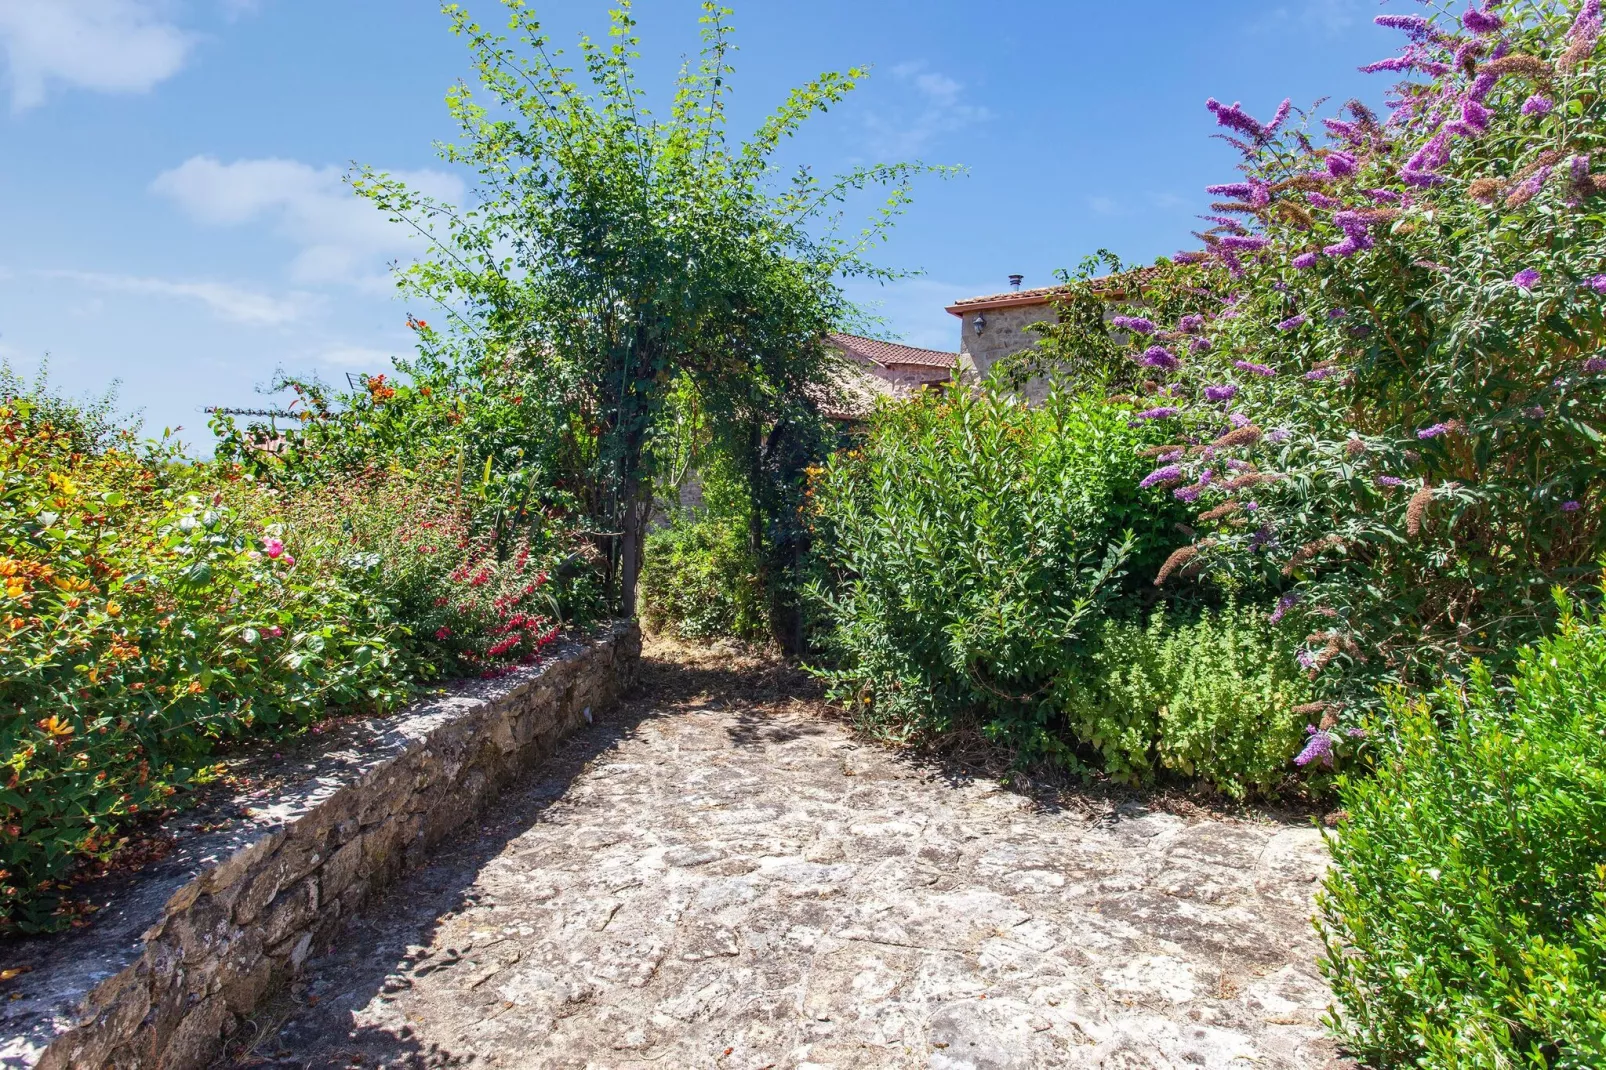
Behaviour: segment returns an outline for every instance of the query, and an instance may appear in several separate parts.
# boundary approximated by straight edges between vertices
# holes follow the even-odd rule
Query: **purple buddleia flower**
[[[1277,375],[1276,371],[1268,366],[1242,360],[1234,361],[1234,366],[1240,370],[1264,377],[1273,377]]]
[[[1212,402],[1221,402],[1228,401],[1235,397],[1240,389],[1234,384],[1224,384],[1222,385],[1211,385],[1206,387],[1204,392],[1207,399]]]
[[[1330,133],[1353,143],[1359,143],[1361,139],[1359,129],[1356,124],[1342,120],[1329,118],[1321,121]]]
[[[1189,486],[1176,488],[1173,492],[1174,497],[1180,501],[1191,503],[1197,500],[1205,488],[1197,483]]]
[[[1177,415],[1180,410],[1176,407],[1162,406],[1146,410],[1136,415],[1138,419],[1147,420],[1156,420],[1169,418]]]
[[[1264,139],[1264,126],[1244,112],[1238,102],[1228,106],[1210,97],[1205,106],[1216,115],[1218,126],[1235,130],[1258,142]]]
[[[1178,324],[1178,331],[1185,333],[1196,333],[1204,327],[1205,321],[1203,315],[1192,314],[1181,317]]]
[[[1326,316],[1331,321],[1336,321],[1345,318],[1348,314],[1347,309],[1340,307],[1336,307],[1328,310]]]
[[[1340,207],[1343,202],[1325,194],[1313,191],[1306,194],[1307,201],[1315,207],[1322,209],[1334,209]]]
[[[1233,251],[1223,249],[1220,253],[1220,259],[1227,269],[1230,276],[1235,279],[1245,278],[1246,272],[1242,264]]]
[[[1335,178],[1346,177],[1353,174],[1357,169],[1357,160],[1353,154],[1346,152],[1331,152],[1325,161],[1328,174]]]
[[[1527,268],[1517,273],[1511,280],[1513,286],[1528,292],[1542,280],[1540,272],[1532,268]]]
[[[1269,122],[1264,125],[1261,132],[1262,138],[1269,138],[1283,125],[1291,111],[1291,98],[1285,98],[1278,108]]]
[[[1589,288],[1600,294],[1606,294],[1606,274],[1598,274],[1587,280],[1584,285]]]
[[[1402,478],[1388,475],[1378,475],[1375,480],[1376,484],[1382,487],[1389,488],[1394,488],[1402,486],[1405,482]]]
[[[1292,433],[1288,429],[1279,427],[1273,429],[1267,433],[1265,437],[1268,442],[1275,444],[1280,444],[1287,441],[1292,437]]]
[[[1548,114],[1554,107],[1553,101],[1544,95],[1536,93],[1526,99],[1521,108],[1521,114],[1528,116],[1542,116]]]
[[[1423,428],[1417,431],[1417,437],[1421,440],[1428,440],[1440,437],[1449,433],[1452,429],[1450,425],[1446,423],[1437,423]]]
[[[1565,513],[1574,513],[1580,511],[1582,508],[1581,502],[1574,500],[1570,500],[1562,503],[1561,510]]]
[[[1519,185],[1511,196],[1519,199],[1518,203],[1532,198],[1538,193],[1553,171],[1553,167],[1546,166],[1541,168]]]
[[[1260,506],[1258,501],[1250,501],[1244,504],[1244,510],[1251,512],[1255,512],[1259,510]]]
[[[1377,204],[1402,202],[1406,195],[1398,191],[1383,189],[1369,189],[1364,192]]]
[[[1237,251],[1257,251],[1270,244],[1270,239],[1258,236],[1227,235],[1221,238],[1219,243],[1221,248]]]
[[[1114,316],[1110,321],[1112,325],[1119,329],[1142,335],[1152,335],[1157,329],[1155,324],[1146,318],[1121,316]]]
[[[1141,489],[1148,489],[1159,484],[1179,481],[1185,477],[1179,465],[1172,464],[1160,468],[1152,472],[1141,481],[1139,485]]]
[[[1496,32],[1503,27],[1504,23],[1500,17],[1486,10],[1470,7],[1462,18],[1462,24],[1469,31],[1475,34],[1485,35]]]
[[[1202,263],[1209,259],[1208,254],[1197,250],[1182,250],[1172,256],[1173,262],[1184,264]]]
[[[1307,650],[1302,650],[1296,656],[1296,660],[1300,665],[1308,670],[1317,670],[1319,662],[1315,652]]]
[[[1567,34],[1568,39],[1577,42],[1584,39],[1592,39],[1600,34],[1601,26],[1601,6],[1599,0],[1586,0]]]
[[[1383,72],[1402,73],[1409,72],[1417,65],[1412,51],[1408,50],[1406,54],[1394,57],[1389,57],[1357,68],[1360,72],[1369,74]]]
[[[1426,17],[1415,15],[1379,15],[1374,18],[1374,23],[1381,27],[1403,31],[1413,43],[1428,39],[1432,34],[1431,24]]]
[[[1460,119],[1445,128],[1451,132],[1470,139],[1478,137],[1487,132],[1489,122],[1493,116],[1493,112],[1478,101],[1469,98],[1463,101]]]
[[[1283,332],[1293,331],[1304,325],[1308,320],[1308,315],[1301,313],[1284,320],[1276,325],[1277,330]]]
[[[1582,366],[1582,370],[1586,373],[1591,374],[1596,374],[1606,372],[1606,357],[1593,357],[1585,361]]]
[[[1318,762],[1329,769],[1334,765],[1333,748],[1333,739],[1330,733],[1310,728],[1311,735],[1305,747],[1294,760],[1296,765],[1303,767]]]
[[[1233,471],[1243,471],[1248,470],[1251,466],[1248,462],[1237,458],[1229,458],[1226,463],[1228,468]]]
[[[1274,611],[1269,617],[1269,623],[1274,625],[1280,623],[1288,611],[1300,601],[1300,595],[1296,593],[1287,593],[1280,598]]]
[[[1408,160],[1401,172],[1401,177],[1410,185],[1429,186],[1441,183],[1446,179],[1433,173],[1449,161],[1449,137],[1447,131],[1441,130],[1420,147]]]
[[[1329,367],[1324,368],[1316,368],[1306,372],[1305,379],[1309,381],[1320,381],[1325,380],[1338,373],[1337,369]]]
[[[1577,185],[1582,185],[1590,179],[1591,158],[1590,154],[1579,154],[1571,158],[1569,165],[1571,179]]]
[[[1320,256],[1317,252],[1307,252],[1293,258],[1291,265],[1297,270],[1305,270],[1314,266],[1318,263]]]
[[[1173,370],[1180,366],[1180,360],[1168,350],[1160,346],[1154,346],[1147,349],[1140,361],[1145,366],[1169,370]]]
[[[1227,197],[1243,200],[1249,200],[1253,195],[1253,187],[1247,183],[1231,183],[1208,186],[1205,191],[1212,196]]]
[[[1252,422],[1248,416],[1240,412],[1235,412],[1229,414],[1229,421],[1234,429],[1241,429],[1245,427],[1250,426]]]
[[[1208,352],[1212,349],[1213,345],[1209,338],[1197,337],[1190,342],[1190,352],[1196,355]]]

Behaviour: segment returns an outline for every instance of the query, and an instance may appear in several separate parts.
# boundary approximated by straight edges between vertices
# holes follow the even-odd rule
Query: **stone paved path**
[[[649,650],[642,696],[603,719],[481,820],[479,834],[445,851],[350,925],[334,953],[309,964],[306,981],[247,1029],[225,1065],[302,1067],[481,1066],[532,1068],[881,1068],[1322,1068],[1342,1065],[1318,1023],[1327,995],[1311,963],[1317,947],[1307,918],[1324,855],[1317,832],[1306,825],[1174,814],[1137,805],[1050,810],[1002,789],[861,743],[812,705],[786,696],[794,683],[728,656],[662,653]]]

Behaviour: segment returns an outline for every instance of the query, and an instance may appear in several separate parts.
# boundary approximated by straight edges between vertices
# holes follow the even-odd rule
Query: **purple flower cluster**
[[[1205,322],[1203,315],[1192,314],[1181,317],[1178,324],[1178,330],[1184,333],[1196,333],[1204,328]]]
[[[1334,178],[1342,178],[1354,174],[1358,166],[1357,160],[1353,153],[1338,151],[1328,154],[1325,163],[1327,173]]]
[[[1606,294],[1606,274],[1598,274],[1585,281],[1584,285],[1589,288],[1600,294]]]
[[[1270,244],[1270,239],[1262,236],[1227,235],[1219,238],[1219,247],[1229,250],[1251,252],[1260,250]]]
[[[1149,409],[1137,414],[1137,418],[1143,420],[1156,420],[1169,418],[1177,415],[1180,410],[1176,407],[1162,406]]]
[[[1452,429],[1448,423],[1436,423],[1417,431],[1418,440],[1428,440],[1437,438],[1449,433]]]
[[[1308,315],[1301,313],[1287,319],[1277,324],[1276,329],[1283,332],[1295,330],[1304,325],[1308,320]]]
[[[1341,207],[1343,202],[1326,194],[1315,191],[1306,193],[1306,199],[1312,206],[1322,209],[1335,209]]]
[[[1296,765],[1303,767],[1318,762],[1331,769],[1334,761],[1333,750],[1333,739],[1330,733],[1310,727],[1306,730],[1311,733],[1305,747],[1294,760]]]
[[[1402,31],[1414,42],[1420,42],[1428,39],[1432,34],[1432,25],[1426,17],[1415,15],[1380,15],[1375,17],[1374,22],[1378,26]]]
[[[1337,369],[1332,367],[1313,368],[1305,374],[1305,379],[1312,382],[1325,380],[1338,373]]]
[[[1273,377],[1278,373],[1268,366],[1242,360],[1234,361],[1234,366],[1240,370],[1264,377]]]
[[[1593,357],[1586,360],[1582,366],[1582,370],[1588,374],[1594,374],[1606,372],[1606,357]]]
[[[1511,280],[1513,285],[1525,291],[1529,291],[1542,280],[1540,272],[1532,268],[1527,268],[1517,273]]]
[[[1250,138],[1258,143],[1267,139],[1277,128],[1286,117],[1288,104],[1280,107],[1273,123],[1262,124],[1243,111],[1240,103],[1236,102],[1229,106],[1211,98],[1206,101],[1206,106],[1216,117],[1219,126],[1234,130]]]
[[[1140,360],[1143,365],[1166,370],[1173,370],[1179,367],[1181,362],[1173,353],[1161,346],[1151,346],[1143,355]]]
[[[1561,510],[1566,513],[1574,513],[1580,511],[1582,507],[1581,503],[1575,500],[1569,500],[1561,504]]]
[[[1407,161],[1401,172],[1402,179],[1411,185],[1423,187],[1441,184],[1447,180],[1436,172],[1449,160],[1449,130],[1440,130]]]
[[[1533,117],[1546,115],[1554,108],[1554,102],[1543,94],[1535,93],[1526,99],[1520,109],[1522,115]]]
[[[1328,310],[1327,317],[1330,321],[1336,321],[1345,318],[1348,314],[1348,310],[1341,307],[1336,307]]]
[[[1266,440],[1274,444],[1279,444],[1288,441],[1292,436],[1292,432],[1285,428],[1274,428],[1265,435]]]
[[[1469,31],[1475,34],[1484,35],[1495,33],[1504,26],[1504,21],[1498,16],[1487,10],[1482,10],[1475,8],[1471,8],[1462,16],[1462,25]]]
[[[1148,489],[1159,484],[1179,481],[1184,478],[1182,470],[1179,465],[1171,464],[1158,469],[1152,472],[1141,481],[1139,485],[1141,489]]]
[[[1298,270],[1305,270],[1315,266],[1319,259],[1319,254],[1315,252],[1308,252],[1296,256],[1291,262],[1293,267]]]
[[[1213,347],[1212,343],[1208,338],[1200,337],[1196,337],[1190,343],[1190,352],[1196,355],[1210,351]]]
[[[1385,475],[1381,475],[1376,477],[1375,481],[1378,486],[1389,488],[1395,488],[1404,485],[1404,480],[1399,477]]]
[[[1139,317],[1130,317],[1118,315],[1111,318],[1111,324],[1118,329],[1147,336],[1156,332],[1156,325],[1148,319]]]
[[[1207,399],[1212,402],[1222,402],[1231,400],[1236,396],[1239,390],[1238,386],[1234,384],[1226,384],[1222,385],[1211,385],[1206,387],[1204,392]]]

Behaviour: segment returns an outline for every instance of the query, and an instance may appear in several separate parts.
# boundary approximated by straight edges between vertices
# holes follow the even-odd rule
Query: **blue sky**
[[[204,404],[269,405],[257,391],[279,369],[325,376],[381,371],[410,341],[386,265],[416,254],[408,239],[340,184],[353,160],[410,175],[419,186],[452,198],[463,183],[437,160],[431,142],[453,135],[441,99],[453,80],[472,72],[432,0],[0,0],[0,356],[27,372],[48,352],[53,382],[73,394],[97,391],[119,378],[124,406],[143,410],[148,432],[183,424],[187,441],[206,446]],[[1214,139],[1205,97],[1239,101],[1264,118],[1285,95],[1304,105],[1320,97],[1377,99],[1384,85],[1354,68],[1393,51],[1393,35],[1371,26],[1376,0],[1058,2],[978,0],[732,0],[739,44],[732,128],[750,130],[791,86],[823,70],[873,63],[874,75],[847,105],[816,121],[789,153],[824,172],[874,160],[915,158],[969,168],[964,178],[927,182],[878,261],[925,274],[888,287],[852,290],[884,318],[889,333],[913,344],[956,350],[959,324],[942,307],[958,297],[1000,291],[1015,271],[1037,286],[1102,246],[1140,263],[1189,245],[1206,184],[1231,178],[1234,152]],[[696,48],[696,0],[637,0],[647,84],[667,85],[682,56]],[[606,27],[606,0],[535,0],[559,44]],[[467,0],[470,10],[496,19],[497,0]]]

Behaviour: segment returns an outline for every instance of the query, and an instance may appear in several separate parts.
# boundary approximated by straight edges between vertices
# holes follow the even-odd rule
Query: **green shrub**
[[[1139,490],[1147,431],[1131,426],[1131,410],[1087,396],[1053,392],[1041,406],[1029,407],[991,387],[977,395],[960,389],[880,411],[863,448],[835,456],[814,487],[816,531],[826,577],[814,587],[831,623],[824,642],[832,665],[824,673],[838,696],[851,700],[863,724],[897,739],[938,735],[971,725],[1025,757],[1073,762],[1058,689],[1083,663],[1101,611],[1135,593],[1122,574],[1130,567],[1151,575],[1164,553],[1164,528],[1173,508],[1158,494]]]
[[[1253,790],[1270,791],[1288,775],[1290,759],[1300,750],[1309,717],[1297,711],[1308,687],[1297,671],[1289,645],[1258,615],[1232,605],[1220,613],[1208,610],[1190,622],[1157,609],[1145,627],[1115,619],[1104,622],[1088,678],[1069,677],[1064,692],[1073,732],[1098,750],[1106,771],[1134,783],[1148,779],[1155,763],[1186,776],[1198,776],[1240,799]]]
[[[1339,778],[1346,816],[1332,840],[1334,863],[1319,903],[1327,948],[1325,968],[1338,1002],[1332,1025],[1357,1054],[1381,1066],[1582,1068],[1606,1065],[1606,620],[1594,615],[1573,616],[1565,604],[1556,634],[1520,654],[1510,691],[1495,688],[1487,671],[1475,671],[1465,688],[1449,685],[1425,699],[1394,695],[1387,708],[1393,724],[1376,723],[1374,775]]]
[[[639,614],[649,630],[699,640],[732,637],[749,641],[763,638],[765,631],[764,591],[745,526],[720,513],[678,514],[670,525],[648,535]]]
[[[212,775],[207,760],[217,742],[251,732],[294,730],[338,708],[389,711],[413,696],[419,683],[457,674],[495,674],[534,658],[553,638],[565,601],[568,621],[594,612],[595,598],[581,580],[555,581],[566,548],[561,533],[534,542],[528,530],[500,554],[494,530],[476,534],[473,510],[428,479],[376,472],[287,496],[244,478],[235,466],[193,464],[161,447],[148,447],[55,399],[10,398],[0,412],[0,764],[0,933],[49,930],[73,921],[71,882],[87,863],[116,853],[130,820],[168,806],[179,789]]]

